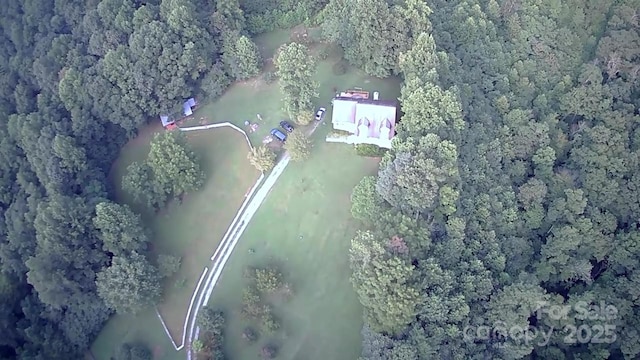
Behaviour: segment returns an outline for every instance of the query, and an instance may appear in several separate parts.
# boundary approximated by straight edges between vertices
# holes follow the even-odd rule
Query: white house
[[[344,131],[351,134],[340,137],[327,138],[327,141],[336,142],[343,142],[353,144],[372,144],[384,148],[391,148],[391,141],[395,135],[395,127],[397,112],[397,102],[393,101],[379,100],[378,96],[374,96],[374,100],[368,99],[368,92],[356,91],[339,93],[333,100],[332,123],[334,129]]]

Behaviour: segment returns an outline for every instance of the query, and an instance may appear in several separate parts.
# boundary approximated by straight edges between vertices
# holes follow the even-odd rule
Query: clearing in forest
[[[182,334],[185,317],[193,291],[205,266],[211,263],[209,259],[231,222],[244,199],[245,195],[259,177],[259,172],[252,167],[246,158],[249,149],[244,136],[235,130],[227,127],[185,133],[189,143],[200,158],[200,163],[207,176],[206,183],[200,191],[186,195],[181,205],[175,200],[157,214],[151,214],[130,201],[129,196],[120,189],[120,182],[127,166],[134,161],[143,161],[149,150],[149,143],[156,131],[166,131],[154,123],[124,147],[113,169],[112,178],[116,187],[118,201],[128,204],[143,215],[144,223],[154,232],[151,241],[153,260],[161,253],[181,257],[181,266],[178,272],[164,282],[163,299],[158,308],[177,345],[182,344]],[[157,359],[172,359],[177,355],[152,308],[136,316],[113,316],[93,345],[93,352],[98,359],[109,359],[113,352],[125,341],[142,341],[155,351]]]
[[[363,176],[375,174],[377,161],[356,156],[351,145],[324,143],[330,129],[331,110],[330,101],[337,90],[357,87],[380,92],[381,96],[392,99],[399,96],[399,80],[395,78],[383,80],[369,77],[345,64],[340,55],[324,44],[310,44],[313,54],[326,53],[326,58],[318,62],[319,97],[315,106],[327,107],[326,125],[318,127],[313,136],[315,144],[310,159],[300,164],[290,164],[254,217],[235,249],[212,296],[211,306],[224,308],[229,315],[225,345],[226,355],[231,359],[251,359],[257,357],[259,346],[274,340],[280,347],[280,359],[295,359],[303,354],[306,359],[356,358],[360,351],[361,306],[349,281],[348,251],[351,238],[357,226],[350,214],[350,195],[353,187]],[[146,215],[145,219],[156,232],[153,252],[183,256],[181,271],[167,283],[164,302],[159,307],[172,332],[181,335],[181,328],[192,292],[205,266],[210,266],[210,256],[235,215],[247,191],[256,181],[258,174],[246,159],[246,141],[234,130],[224,128],[187,133],[192,144],[203,158],[203,167],[209,177],[203,190],[187,196],[182,205],[172,205],[157,216]],[[266,81],[264,74],[255,79],[234,84],[216,101],[202,104],[191,118],[181,123],[182,127],[224,122],[230,122],[247,131],[253,145],[259,145],[265,136],[286,117],[282,107],[282,96],[277,81]],[[271,337],[263,337],[253,346],[245,346],[241,337],[243,322],[238,314],[243,288],[242,273],[243,267],[265,264],[273,261],[281,262],[286,280],[292,283],[296,294],[287,306],[279,306],[275,314],[282,321],[282,330]],[[185,359],[185,351],[175,352],[152,308],[136,317],[113,316],[93,345],[92,350],[98,360],[107,359],[122,342],[141,341],[154,350],[154,360]],[[125,147],[114,171],[118,178],[129,163],[146,157],[153,130],[144,132]],[[290,31],[280,30],[256,38],[267,64],[278,46],[290,40]],[[244,121],[258,124],[257,130],[250,134]],[[160,131],[159,122],[151,127]]]
[[[317,80],[320,84],[320,96],[315,106],[327,106],[326,124],[319,127],[312,137],[314,142],[310,158],[303,163],[290,163],[251,221],[226,265],[208,306],[224,311],[226,320],[224,350],[228,359],[236,360],[257,358],[261,348],[268,344],[278,347],[278,359],[339,359],[358,358],[361,350],[362,307],[349,280],[350,272],[348,260],[350,241],[358,227],[350,212],[350,196],[353,188],[365,175],[375,175],[379,160],[357,156],[352,145],[326,143],[325,138],[331,127],[331,111],[330,102],[336,90],[357,87],[380,92],[381,96],[395,98],[399,96],[399,80],[394,78],[383,80],[369,77],[352,68],[336,73],[335,65],[341,59],[331,56],[318,63]],[[280,329],[269,335],[262,333],[257,342],[249,344],[243,337],[243,332],[248,326],[260,332],[260,322],[242,315],[242,295],[249,282],[243,275],[247,267],[265,267],[275,265],[282,274],[282,280],[291,284],[294,293],[285,304],[276,296],[268,296],[263,300],[274,308],[272,313],[280,324]],[[255,88],[251,94],[255,98],[276,97],[277,88],[276,84]],[[221,98],[241,102],[243,85],[235,85]],[[257,38],[258,44],[266,43],[271,49],[276,47],[277,39]],[[283,38],[283,32],[275,32],[274,36]],[[223,112],[223,106],[211,105]]]

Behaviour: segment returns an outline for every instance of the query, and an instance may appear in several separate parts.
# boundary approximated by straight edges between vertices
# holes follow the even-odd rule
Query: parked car
[[[319,108],[317,112],[315,117],[316,121],[318,121],[322,120],[326,112],[326,108],[322,107],[320,108]]]
[[[294,129],[293,125],[291,124],[287,121],[282,121],[281,120],[280,125],[286,132],[291,133]]]
[[[284,142],[286,141],[287,135],[278,129],[276,128],[275,128],[271,130],[271,135],[276,138],[282,142]]]

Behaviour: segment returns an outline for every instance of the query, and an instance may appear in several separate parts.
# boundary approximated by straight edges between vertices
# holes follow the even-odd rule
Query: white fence
[[[241,133],[245,138],[250,149],[254,148],[253,147],[245,131],[233,124],[229,122],[218,123],[198,126],[179,128],[180,131],[186,132],[200,130],[206,130],[215,128],[226,127],[230,127],[235,130]]]
[[[186,314],[185,321],[183,326],[182,341],[180,345],[177,345],[158,309],[156,307],[156,313],[161,323],[166,334],[169,338],[176,351],[183,349],[188,331],[193,334],[193,328],[195,324],[198,310],[197,308],[202,304],[202,298],[205,294],[201,294],[195,311],[192,317],[193,305],[202,286],[203,281],[208,272],[209,268],[205,267],[199,281],[192,294],[190,304]],[[262,173],[246,197],[227,230],[220,243],[211,258],[212,261],[218,253],[222,249],[226,239],[234,228],[238,219],[243,212],[246,206],[264,178],[264,173]],[[229,122],[218,123],[199,126],[185,127],[178,128],[181,131],[186,132],[202,130],[206,130],[225,127],[229,127],[241,133],[244,137],[250,149],[254,149],[246,132],[237,126]],[[211,272],[206,282],[210,282],[214,272]],[[208,301],[210,295],[210,291],[206,293],[206,300]],[[191,327],[188,326],[191,321]]]

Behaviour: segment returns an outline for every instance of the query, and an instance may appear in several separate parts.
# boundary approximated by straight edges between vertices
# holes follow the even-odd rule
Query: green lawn
[[[205,266],[209,265],[211,256],[243,201],[244,196],[257,180],[259,173],[247,161],[248,144],[241,134],[229,127],[186,133],[189,142],[200,157],[203,169],[207,175],[207,181],[202,190],[187,196],[182,205],[173,203],[157,215],[150,215],[133,203],[134,208],[143,214],[145,224],[153,230],[152,255],[169,254],[182,257],[182,264],[178,273],[165,281],[163,299],[159,309],[177,344],[181,344],[183,324],[192,293]],[[175,355],[175,351],[167,338],[155,313],[151,310],[134,317],[128,316],[114,316],[95,342],[92,350],[98,359],[108,359],[112,351],[123,341],[135,340],[145,342],[154,348],[158,354],[157,359],[172,359]],[[154,124],[123,148],[121,156],[114,166],[112,176],[117,188],[127,166],[134,161],[143,161],[149,151],[149,142],[155,132],[164,131]],[[130,204],[128,195],[118,189],[117,196],[119,201]]]
[[[376,173],[378,160],[355,156],[352,146],[340,144],[331,144],[316,140],[311,159],[302,163],[292,163],[284,172],[242,236],[213,293],[210,306],[222,309],[227,315],[225,351],[229,359],[249,359],[257,357],[259,347],[268,341],[281,345],[279,359],[356,359],[359,355],[362,318],[361,308],[349,280],[348,249],[357,225],[350,215],[350,195],[353,187],[363,176]],[[263,337],[257,345],[247,346],[241,337],[242,330],[248,323],[240,315],[242,290],[245,284],[242,276],[245,266],[260,266],[273,263],[278,264],[288,282],[292,283],[296,294],[290,302],[274,308],[283,325],[283,332],[267,338]]]
[[[315,144],[311,159],[302,163],[292,163],[284,172],[242,236],[215,289],[209,305],[223,310],[227,315],[225,351],[228,358],[243,360],[258,357],[259,348],[268,342],[280,346],[278,359],[335,360],[358,358],[361,348],[362,310],[349,279],[348,250],[357,225],[350,215],[350,195],[353,188],[365,175],[375,174],[378,166],[377,161],[356,156],[352,146],[344,144],[328,144],[323,140],[330,129],[331,108],[329,103],[336,91],[357,87],[372,91],[379,91],[381,99],[395,99],[400,95],[398,78],[384,80],[368,77],[359,70],[351,68],[343,75],[335,75],[332,68],[339,59],[329,58],[318,63],[317,81],[320,85],[317,106],[327,106],[326,125],[320,127],[313,136]],[[240,316],[242,291],[246,284],[242,276],[244,267],[277,263],[297,294],[289,303],[275,307],[275,313],[282,323],[282,331],[271,337],[262,337],[257,344],[248,346],[241,337],[242,331],[249,323]],[[266,123],[254,136],[257,142],[285,115],[281,109],[278,83],[266,84],[260,81],[235,85],[217,101],[208,105],[218,121],[227,120],[241,125],[244,120],[251,120],[260,112]],[[288,40],[288,33],[280,31],[269,37],[258,38],[257,42],[263,51],[274,50],[283,40]]]

